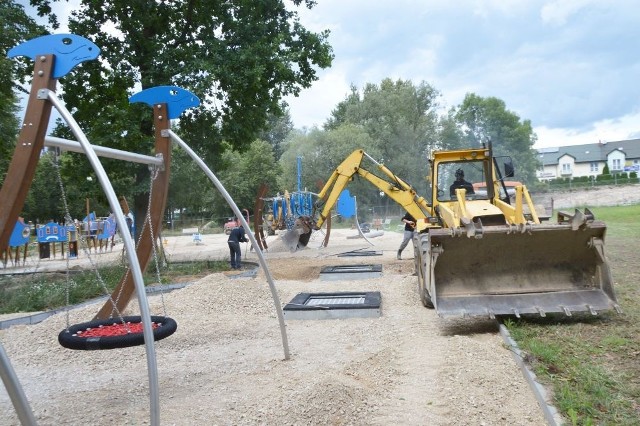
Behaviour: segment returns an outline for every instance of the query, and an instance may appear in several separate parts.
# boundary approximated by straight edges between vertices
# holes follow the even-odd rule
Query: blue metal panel
[[[55,62],[53,72],[53,78],[59,78],[64,76],[68,73],[77,65],[82,62],[96,59],[100,53],[100,49],[93,43],[85,38],[72,34],[53,34],[32,39],[9,50],[7,57],[12,58],[18,56],[25,56],[30,58],[35,61],[38,56],[51,54],[55,55]]]
[[[356,208],[355,203],[355,197],[351,197],[349,189],[344,189],[341,193],[338,199],[337,204],[337,213],[344,217],[349,218],[355,216],[355,212]]]

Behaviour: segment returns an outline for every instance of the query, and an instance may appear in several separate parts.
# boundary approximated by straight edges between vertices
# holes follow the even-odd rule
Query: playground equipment
[[[51,113],[51,107],[55,107],[79,141],[69,142],[84,152],[96,174],[120,229],[127,229],[126,220],[110,182],[93,148],[69,112],[55,95],[57,79],[63,76],[79,63],[97,58],[101,50],[87,39],[70,33],[39,37],[9,50],[8,57],[27,56],[35,61],[32,85],[23,123],[15,150],[0,192],[0,197],[3,201],[0,205],[0,253],[6,250],[13,226],[19,213],[23,206],[45,141],[45,135]],[[159,402],[157,372],[154,345],[154,334],[142,277],[142,265],[139,259],[148,261],[149,256],[141,250],[142,243],[136,252],[131,236],[125,231],[122,235],[129,262],[128,278],[134,285],[139,303],[141,327],[147,358],[151,407],[151,424],[159,424]],[[6,356],[1,356],[0,373],[22,424],[35,424],[28,403]],[[164,211],[168,173],[165,179],[155,179],[165,187],[164,195],[157,204],[157,212]],[[168,165],[162,158],[153,158],[152,164]],[[171,152],[167,142],[165,147],[156,147],[157,151]],[[162,217],[158,214],[158,228]],[[129,158],[123,151],[122,156]],[[129,301],[132,291],[125,302]],[[3,348],[0,355],[4,355]]]
[[[130,102],[144,102],[153,106],[155,133],[155,157],[92,146],[70,113],[54,94],[57,81],[79,63],[97,58],[101,50],[90,41],[72,34],[60,34],[34,39],[10,50],[8,57],[27,56],[35,61],[33,81],[24,120],[13,157],[0,193],[0,253],[8,248],[9,239],[33,178],[41,149],[45,146],[45,135],[52,107],[56,108],[78,141],[56,140],[54,144],[72,151],[85,153],[106,196],[118,228],[123,231],[129,229],[123,210],[106,173],[99,160],[98,155],[146,164],[154,168],[154,177],[151,184],[147,218],[139,236],[137,250],[129,232],[121,232],[129,266],[122,280],[93,320],[67,329],[60,333],[59,340],[62,345],[65,337],[81,338],[76,331],[92,328],[108,329],[118,336],[90,336],[82,341],[82,346],[73,349],[107,349],[145,343],[150,399],[150,424],[159,425],[159,394],[154,342],[175,331],[175,322],[163,316],[158,322],[149,312],[142,274],[155,250],[154,229],[161,229],[163,213],[166,203],[171,157],[171,140],[181,146],[205,172],[218,188],[241,221],[252,241],[268,280],[278,315],[286,359],[290,358],[281,306],[270,274],[256,242],[238,208],[215,176],[188,146],[170,130],[170,120],[178,117],[185,109],[199,104],[199,99],[189,92],[177,87],[161,86],[145,90],[131,97]],[[0,344],[0,374],[21,422],[26,425],[36,423],[20,385],[2,346]],[[136,292],[141,316],[133,318],[118,316],[116,321],[113,317],[114,313],[122,312]],[[123,334],[130,335],[131,339],[124,339]]]
[[[306,191],[299,191],[291,193],[285,190],[284,195],[277,194],[276,196],[262,198],[264,207],[263,218],[263,224],[269,235],[274,235],[276,230],[287,230],[292,228],[297,217],[310,214],[313,207],[313,193]]]
[[[54,222],[49,222],[49,223],[42,225],[37,228],[37,235],[39,258],[41,259],[50,258],[52,252],[54,259],[56,256],[56,244],[60,244],[61,257],[64,257],[65,253],[65,243],[69,243],[69,234],[72,229],[75,234],[75,226],[71,225],[67,226],[58,224]],[[77,256],[77,250],[76,248],[75,256]]]
[[[8,247],[5,248],[2,252],[2,261],[5,267],[10,260],[16,266],[20,260],[20,248],[23,247],[24,251],[22,261],[23,265],[25,263],[28,252],[28,247],[30,238],[31,228],[29,225],[25,224],[23,218],[19,217],[10,236]],[[12,247],[15,251],[15,255],[10,254]]]
[[[260,243],[263,250],[267,248],[264,233],[268,235],[275,235],[276,231],[283,230],[289,231],[282,236],[283,241],[288,245],[290,244],[288,237],[295,226],[299,218],[307,216],[311,214],[313,210],[314,200],[318,195],[308,191],[298,191],[290,193],[286,190],[282,196],[279,192],[276,196],[271,197],[267,197],[268,187],[264,185],[259,189],[254,208],[255,214],[254,223],[256,231],[256,237]],[[323,239],[320,244],[321,248],[328,245],[331,227],[331,217],[326,220],[323,234]]]
[[[283,346],[285,359],[290,359],[288,342],[282,309],[274,282],[259,244],[255,237],[251,232],[249,225],[242,215],[240,210],[230,195],[219,180],[211,170],[191,148],[169,128],[164,128],[158,134],[158,127],[156,127],[156,138],[167,138],[183,149],[205,174],[209,178],[231,208],[234,213],[240,220],[245,231],[248,236],[257,255],[270,289],[278,318]],[[196,106],[198,105],[180,100],[194,95],[187,91],[178,87],[171,86],[167,87],[162,86],[145,90],[136,94],[130,98],[130,102],[143,102],[153,107],[155,114],[161,104],[157,104],[161,100],[166,99],[166,92],[176,97],[175,102],[168,104],[168,110],[169,118],[177,118],[172,115],[173,108],[179,109],[181,105]],[[172,107],[173,103],[177,105]]]

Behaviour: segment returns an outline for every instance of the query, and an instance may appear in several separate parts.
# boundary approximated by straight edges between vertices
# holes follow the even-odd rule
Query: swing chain
[[[145,220],[142,228],[138,234],[138,238],[135,242],[135,249],[137,250],[142,240],[142,237],[144,233],[145,228],[148,224],[147,218],[150,214],[149,209],[150,211],[150,204],[148,204]],[[125,286],[121,286],[119,291],[115,299],[115,303],[118,303],[122,295]],[[121,282],[125,282],[128,278],[131,269],[128,265],[123,278]],[[152,185],[153,180],[157,177],[157,173],[154,174],[152,173],[150,181]],[[122,255],[123,263],[126,259],[126,256],[124,256],[124,246]],[[113,309],[111,313],[112,317],[116,309]],[[124,230],[119,230],[119,232],[124,232]]]
[[[94,271],[99,284],[103,292],[108,295],[109,291],[97,265],[91,255],[91,251],[85,238],[79,230],[77,230],[77,235],[79,235],[80,242],[83,252],[87,257]],[[68,224],[73,223],[75,224],[71,216],[65,189],[63,184],[58,161],[58,153],[57,150],[54,159],[54,166],[56,173],[59,186],[60,186],[61,194],[65,211],[65,222]],[[73,282],[70,276],[69,258],[67,254],[66,265],[66,285],[65,289],[66,305],[68,306],[70,302],[70,287]],[[117,312],[118,317],[122,319],[122,314],[118,311],[117,306],[113,299],[109,298],[113,307],[113,312]],[[69,329],[69,309],[66,312],[66,328]]]
[[[57,181],[60,189],[65,215],[64,219],[65,221],[65,226],[73,221],[72,220],[69,210],[68,203],[61,175],[59,160],[60,152],[57,148],[54,151],[54,157],[53,164],[56,174]],[[76,283],[71,279],[69,252],[66,259],[65,288],[65,306],[69,306],[70,302],[70,289],[71,285]],[[70,326],[69,309],[66,309],[66,327],[68,330]]]
[[[136,249],[141,242],[146,227],[149,226],[150,236],[152,243],[152,251],[154,259],[156,276],[159,285],[162,285],[160,275],[157,245],[151,219],[151,202],[153,194],[153,183],[158,176],[160,171],[161,171],[159,167],[150,164],[149,169],[151,174],[148,203],[142,229],[138,234],[138,238],[136,244]],[[163,315],[166,316],[166,309],[163,292],[160,292],[163,312]],[[115,300],[116,305],[121,296],[124,286],[122,286]],[[123,281],[126,280],[130,272],[130,268],[127,268]]]
[[[152,250],[154,261],[158,285],[162,286],[159,264],[157,241],[154,234],[154,231],[151,219],[151,206],[153,190],[153,181],[158,177],[160,170],[157,166],[150,165],[149,167],[151,175],[148,204],[145,220],[149,227],[152,244]],[[166,318],[166,307],[164,297],[164,292],[160,292],[163,314]]]

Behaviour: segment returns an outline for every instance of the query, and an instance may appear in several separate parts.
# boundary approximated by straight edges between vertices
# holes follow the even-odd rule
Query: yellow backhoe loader
[[[558,222],[541,222],[525,185],[516,186],[514,198],[509,193],[503,179],[513,177],[514,169],[510,157],[495,157],[489,144],[481,148],[434,152],[430,161],[431,203],[415,193],[412,187],[361,150],[355,151],[338,166],[320,194],[312,217],[303,217],[297,224],[298,245],[305,246],[313,229],[319,229],[343,189],[356,174],[362,176],[397,202],[416,219],[416,234],[414,238],[415,261],[420,299],[426,307],[435,308],[439,316],[459,316],[466,317],[533,314],[544,316],[548,313],[588,312],[594,315],[599,311],[614,309],[620,311],[613,289],[611,273],[604,252],[605,223],[596,220],[589,210],[558,214]],[[361,167],[363,158],[371,160],[387,179],[376,176]],[[476,193],[472,183],[484,183],[485,191]]]

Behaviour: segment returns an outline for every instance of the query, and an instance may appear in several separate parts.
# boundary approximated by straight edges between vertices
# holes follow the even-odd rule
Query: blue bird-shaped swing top
[[[79,63],[95,59],[100,55],[100,50],[97,45],[85,38],[74,34],[53,34],[39,37],[32,39],[10,49],[7,55],[10,59],[19,56],[25,56],[30,58],[35,61],[38,56],[51,54],[55,55],[55,62],[52,77],[57,79],[66,75]]]
[[[199,106],[200,102],[199,98],[189,91],[176,86],[156,86],[139,92],[133,95],[129,99],[130,103],[142,102],[152,106],[164,103],[167,105],[167,114],[169,119],[177,119],[186,109]]]

